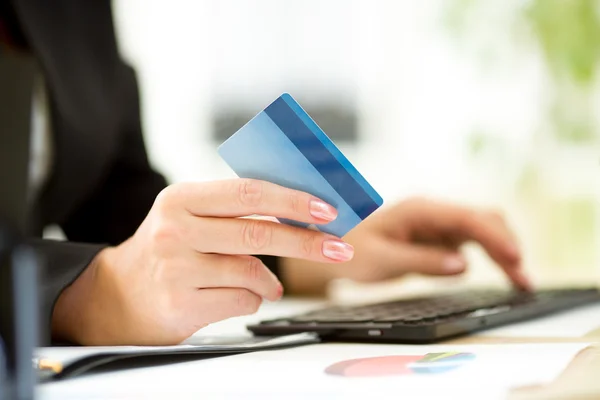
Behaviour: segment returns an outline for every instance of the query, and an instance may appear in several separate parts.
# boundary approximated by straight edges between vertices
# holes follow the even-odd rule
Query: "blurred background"
[[[600,282],[600,85],[600,0],[302,0],[115,0],[116,20],[123,54],[138,70],[143,100],[143,122],[152,163],[173,182],[188,180],[213,180],[235,176],[216,154],[216,147],[284,91],[293,95],[389,203],[417,194],[484,207],[501,208],[521,240],[527,268],[539,283]],[[503,276],[477,247],[466,249],[472,267],[465,277],[428,279],[426,284],[505,282]],[[399,287],[424,284],[422,278],[412,277],[380,285],[371,293],[398,293]],[[345,282],[331,289],[335,295],[353,297],[357,285]]]

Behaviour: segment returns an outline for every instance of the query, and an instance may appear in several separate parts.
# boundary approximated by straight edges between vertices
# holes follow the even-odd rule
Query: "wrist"
[[[105,248],[98,253],[74,282],[65,288],[59,296],[54,306],[52,317],[52,335],[53,341],[62,341],[77,344],[93,344],[97,336],[96,327],[102,324],[99,320],[103,310],[102,301],[107,298],[107,294],[103,293],[103,288],[110,256],[114,248]]]

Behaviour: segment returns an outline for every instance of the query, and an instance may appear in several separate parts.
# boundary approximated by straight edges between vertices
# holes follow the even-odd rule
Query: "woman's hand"
[[[516,237],[498,212],[479,210],[425,199],[413,198],[379,210],[365,220],[343,239],[354,245],[355,255],[351,261],[338,265],[331,266],[291,259],[285,261],[283,272],[290,291],[300,293],[322,292],[325,285],[330,279],[344,277],[365,282],[381,281],[408,273],[418,273],[428,275],[455,275],[465,271],[467,264],[460,252],[460,246],[471,241],[479,243],[516,286],[525,289],[531,288],[531,284],[522,269],[520,252]]]
[[[206,183],[177,184],[167,188],[158,196],[152,209],[133,237],[116,247],[104,249],[77,280],[60,295],[53,313],[53,332],[55,337],[86,345],[115,345],[119,344],[160,345],[179,343],[204,326],[227,318],[255,312],[263,299],[276,300],[282,296],[282,284],[254,255],[271,255],[306,260],[317,263],[337,263],[350,260],[354,254],[352,246],[328,234],[263,220],[238,218],[257,214],[291,219],[308,223],[323,224],[336,218],[337,214],[334,208],[311,195],[265,182],[244,179]]]

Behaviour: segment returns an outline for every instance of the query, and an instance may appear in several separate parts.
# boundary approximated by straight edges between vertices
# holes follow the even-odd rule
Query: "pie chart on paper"
[[[344,360],[331,365],[325,369],[325,374],[347,377],[373,377],[399,375],[439,374],[458,369],[475,359],[475,354],[462,352],[444,352],[440,353],[428,353],[424,355],[396,355]]]

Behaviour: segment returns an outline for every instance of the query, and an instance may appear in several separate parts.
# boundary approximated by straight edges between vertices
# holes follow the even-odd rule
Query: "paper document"
[[[44,388],[45,398],[51,398],[54,391],[62,396],[93,392],[105,398],[182,398],[186,399],[209,398],[235,398],[254,399],[277,398],[293,399],[308,398],[395,398],[418,399],[447,398],[474,399],[505,399],[509,389],[530,385],[546,384],[556,379],[574,357],[586,344],[561,344],[448,345],[374,345],[352,344],[318,344],[267,352],[257,352],[176,364],[165,367],[139,369],[120,373],[95,375],[71,381],[69,386],[55,386],[51,384]]]
[[[251,393],[285,393],[286,388],[292,392],[304,395],[343,394],[347,395],[385,393],[399,393],[410,399],[432,398],[445,393],[444,398],[453,398],[449,393],[455,394],[457,398],[489,398],[495,393],[500,394],[516,387],[549,383],[559,375],[578,352],[585,348],[587,344],[468,345],[460,346],[438,345],[419,346],[401,345],[321,344],[269,353],[246,354],[236,357],[236,369],[245,372],[237,378],[240,387]],[[224,360],[209,360],[198,373],[210,373],[215,379],[229,368]],[[233,395],[238,390],[232,388],[224,392]],[[216,385],[209,387],[215,394],[219,389]],[[306,385],[298,385],[299,377]],[[267,376],[270,385],[265,386]]]

